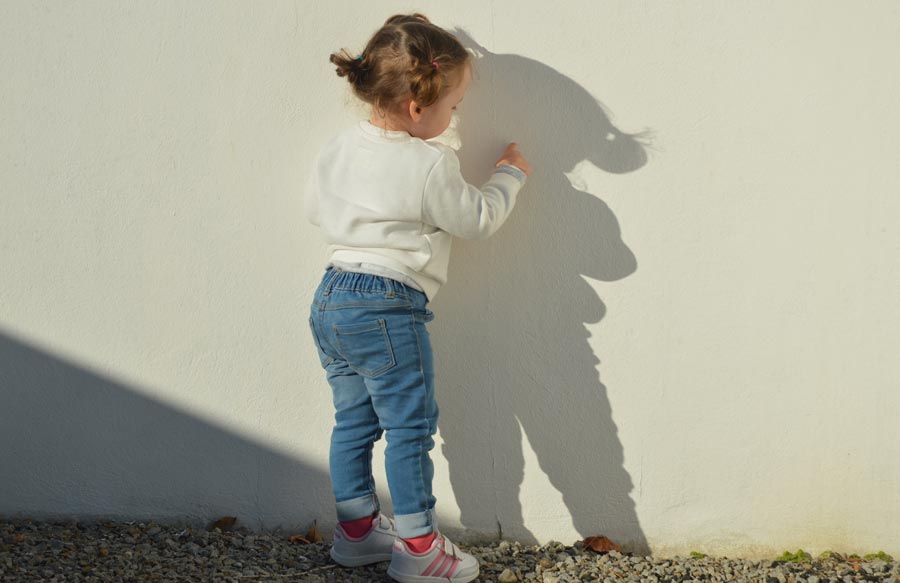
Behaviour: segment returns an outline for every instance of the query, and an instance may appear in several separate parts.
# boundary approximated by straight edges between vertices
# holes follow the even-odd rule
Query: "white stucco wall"
[[[146,518],[204,522],[227,514],[254,528],[305,529],[315,518],[327,533],[335,523],[326,465],[332,403],[307,330],[306,313],[325,258],[321,236],[302,219],[300,194],[313,156],[321,142],[362,114],[326,57],[343,46],[358,51],[387,15],[419,9],[480,53],[474,85],[460,109],[463,168],[479,184],[507,141],[517,141],[535,169],[509,222],[488,242],[455,241],[449,281],[432,304],[440,416],[435,486],[442,528],[461,539],[494,536],[541,542],[604,534],[637,552],[768,556],[789,549],[900,553],[900,385],[893,361],[900,346],[900,164],[899,4],[895,2],[472,2],[347,2],[3,2],[0,10],[0,516]],[[380,460],[377,482],[388,512],[389,495]]]

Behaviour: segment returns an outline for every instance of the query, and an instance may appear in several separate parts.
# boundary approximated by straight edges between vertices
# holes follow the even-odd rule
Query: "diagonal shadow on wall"
[[[580,536],[606,535],[633,553],[650,554],[631,496],[635,484],[623,466],[624,455],[605,386],[601,380],[585,324],[598,324],[607,312],[604,303],[582,276],[608,282],[625,278],[637,270],[636,258],[622,239],[617,219],[600,197],[575,189],[564,174],[584,160],[609,173],[633,172],[647,163],[643,134],[626,134],[616,128],[599,102],[574,81],[542,63],[521,56],[489,53],[462,30],[453,31],[466,47],[479,53],[473,82],[460,109],[461,162],[469,183],[482,184],[508,141],[517,141],[534,169],[509,220],[491,240],[480,242],[455,240],[448,282],[433,305],[436,316],[433,326],[440,433],[463,526],[475,532],[492,532],[525,542],[538,542],[524,522],[520,498],[527,500],[531,516],[540,516],[542,500],[523,490],[524,462],[521,431],[525,432],[543,472],[559,493]],[[562,517],[545,514],[532,522],[559,522]]]
[[[328,474],[301,461],[144,396],[129,387],[0,332],[0,498],[0,516],[71,520],[151,520],[204,527],[224,515],[237,516],[237,525],[260,531],[305,529],[324,512],[328,521],[333,501]]]

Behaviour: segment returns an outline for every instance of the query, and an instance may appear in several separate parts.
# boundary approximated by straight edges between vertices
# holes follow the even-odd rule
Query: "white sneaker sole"
[[[333,560],[342,566],[349,567],[354,567],[391,560],[392,556],[391,552],[358,556],[347,557],[337,553],[333,547],[330,551],[330,555]]]
[[[466,575],[461,575],[457,572],[452,578],[429,576],[402,574],[395,572],[389,567],[386,573],[392,578],[401,583],[433,583],[439,581],[449,581],[452,583],[467,583],[478,577],[480,573],[480,568],[476,569],[473,573]]]

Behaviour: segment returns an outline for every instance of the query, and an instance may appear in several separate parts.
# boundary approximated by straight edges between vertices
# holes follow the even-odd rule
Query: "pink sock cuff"
[[[348,539],[353,540],[359,540],[363,538],[372,530],[374,523],[374,516],[369,516],[349,521],[338,522]]]
[[[402,539],[409,550],[415,554],[423,554],[427,553],[436,537],[436,532],[433,532],[420,536],[407,539]]]

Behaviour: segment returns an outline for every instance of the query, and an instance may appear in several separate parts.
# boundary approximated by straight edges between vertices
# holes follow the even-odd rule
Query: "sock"
[[[346,533],[350,536],[356,538],[360,537],[367,533],[371,528],[375,514],[369,516],[349,521],[342,521],[340,524]]]
[[[434,531],[430,533],[416,537],[402,540],[411,551],[421,554],[428,550],[437,535]]]

